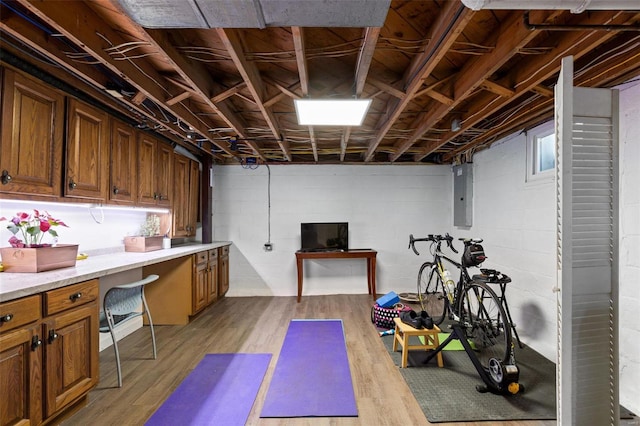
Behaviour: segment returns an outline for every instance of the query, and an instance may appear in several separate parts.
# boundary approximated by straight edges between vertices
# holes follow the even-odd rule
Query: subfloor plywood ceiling
[[[156,133],[200,156],[211,156],[216,164],[260,163],[279,164],[410,164],[465,162],[500,138],[553,118],[553,89],[563,56],[575,57],[575,86],[611,87],[640,76],[640,10],[619,9],[633,3],[626,2],[614,10],[588,8],[590,1],[565,2],[566,9],[534,9],[536,2],[512,2],[513,8],[528,7],[532,10],[490,9],[492,1],[300,0],[141,0],[40,1],[19,0],[0,3],[1,60],[10,66],[32,69],[64,81],[130,120],[138,128]],[[300,126],[297,122],[293,99],[372,99],[371,106],[361,127]]]

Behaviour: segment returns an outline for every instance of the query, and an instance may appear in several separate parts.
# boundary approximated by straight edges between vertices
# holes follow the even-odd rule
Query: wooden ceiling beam
[[[370,67],[380,33],[380,27],[367,27],[364,31],[363,43],[360,48],[356,64],[355,79],[355,93],[358,98],[362,94],[369,72]]]
[[[368,77],[371,64],[375,51],[380,32],[380,27],[368,27],[364,29],[363,41],[359,51],[356,63],[355,76],[355,92],[356,98],[360,98],[362,94]],[[346,127],[343,131],[340,142],[340,158],[343,162],[345,156],[351,133],[351,127]]]
[[[489,130],[469,143],[455,149],[443,157],[443,161],[449,161],[459,154],[477,146],[483,145],[491,141],[505,136],[511,132],[521,129],[534,120],[531,116],[538,117],[543,113],[548,113],[551,118],[553,109],[553,92],[540,84],[530,90],[545,97],[531,102],[521,114],[511,117],[507,126],[497,126]],[[620,55],[609,55],[605,57],[595,65],[575,78],[574,86],[597,87],[608,86],[611,81],[615,81],[638,68],[640,53],[637,49],[627,49]],[[551,96],[545,96],[547,91],[551,91]],[[545,89],[540,91],[540,87]]]
[[[236,94],[246,87],[246,83],[244,81],[216,95],[211,98],[211,102],[216,104]]]
[[[546,54],[528,58],[520,62],[521,66],[514,71],[516,76],[511,75],[507,77],[523,82],[516,85],[514,97],[510,98],[486,99],[471,106],[468,111],[462,119],[462,132],[466,131],[485,118],[497,112],[559,72],[560,66],[559,58],[571,55],[578,59],[615,36],[614,32],[598,31],[578,31],[576,32],[563,32],[557,39],[556,46]],[[592,12],[581,22],[585,24],[592,24],[605,21],[616,24],[625,24],[634,21],[639,18],[625,19],[625,12],[607,11]],[[446,132],[437,143],[433,142],[428,144],[415,156],[415,160],[419,161],[445,144],[461,133],[459,132]]]
[[[176,96],[165,101],[165,105],[172,106],[192,96],[192,92],[186,91]]]
[[[455,101],[451,98],[437,91],[432,89],[425,92],[430,97],[434,99],[442,104],[449,106],[453,105]]]
[[[288,161],[292,161],[292,157],[289,145],[286,141],[282,139],[282,135],[278,127],[277,122],[272,112],[264,106],[263,100],[265,92],[259,71],[254,63],[248,61],[245,56],[243,46],[239,32],[235,29],[217,28],[216,32],[229,53],[236,67],[241,75],[253,97],[265,120],[274,137],[278,143],[284,156]]]
[[[372,77],[368,78],[368,83],[381,90],[393,96],[398,99],[403,99],[408,95],[401,90],[397,89],[391,85]]]
[[[536,37],[538,33],[530,30],[525,26],[520,12],[513,12],[501,26],[499,30],[495,32],[485,44],[497,46],[487,54],[470,59],[459,72],[453,87],[454,103],[450,105],[443,104],[420,117],[417,121],[415,131],[405,140],[396,146],[396,151],[391,157],[391,161],[395,161],[421,138],[424,133],[443,118],[474,91],[523,47]]]
[[[406,96],[395,103],[391,108],[385,122],[381,124],[379,131],[371,143],[364,157],[365,162],[371,161],[377,148],[420,88],[425,80],[431,73],[450,48],[473,17],[474,12],[458,2],[445,2],[442,10],[431,27],[426,37],[429,41],[423,53],[414,58],[405,77],[405,90]]]
[[[264,102],[265,107],[270,107],[284,99],[289,98],[293,98],[297,99],[301,97],[294,92],[294,91],[300,88],[300,82],[296,82],[295,84],[285,88],[286,90],[279,93],[268,100]],[[278,88],[285,87],[279,84]]]
[[[297,66],[299,77],[300,86],[304,97],[309,96],[309,82],[308,63],[305,51],[305,43],[303,28],[296,26],[291,27]],[[318,163],[318,153],[317,142],[313,126],[308,126],[311,147],[315,163]]]
[[[173,83],[192,93],[217,115],[238,137],[247,138],[246,132],[240,119],[223,103],[213,103],[210,95],[218,86],[211,78],[208,72],[201,63],[187,60],[173,45],[169,39],[166,32],[160,31],[146,30],[134,24],[131,28],[136,28],[136,36],[154,47],[164,60],[172,66],[185,83],[175,78],[170,78]],[[103,2],[108,5],[126,15],[125,11],[117,0],[93,0]],[[264,161],[264,157],[256,143],[251,141],[247,144],[252,148],[256,156]],[[235,155],[224,144],[216,145],[229,155]]]
[[[531,88],[530,90],[545,97],[551,98],[554,97],[554,91],[545,86],[544,87],[541,83]]]
[[[131,99],[131,102],[136,105],[141,105],[144,101],[146,99],[146,95],[141,91],[137,91]]]
[[[59,2],[30,2],[26,0],[17,0],[17,2],[46,23],[57,32],[61,34],[86,52],[112,72],[124,80],[158,105],[163,105],[167,94],[166,90],[155,82],[162,82],[165,78],[145,61],[136,62],[135,66],[128,60],[115,60],[105,49],[122,44],[129,40],[124,40],[120,34],[110,27],[101,19],[95,13],[87,4],[79,2],[74,3],[74,7],[60,7]],[[180,104],[166,107],[168,111],[203,135],[207,135],[209,126],[204,125],[201,118]]]
[[[509,88],[502,85],[489,80],[485,80],[480,87],[486,90],[503,97],[510,97],[514,95],[515,91]]]
[[[0,22],[0,30],[14,38],[57,65],[47,70],[50,74],[87,93],[96,92],[95,98],[130,117],[134,112],[140,117],[144,117],[157,128],[166,131],[165,136],[175,142],[198,152],[213,155],[206,147],[185,142],[184,130],[175,123],[160,120],[150,115],[146,108],[140,107],[146,98],[144,92],[138,91],[130,98],[124,97],[117,100],[110,96],[102,93],[112,81],[103,73],[99,71],[95,66],[87,64],[82,61],[74,61],[61,50],[56,47],[42,30],[13,14],[5,14]],[[44,63],[45,69],[49,67]]]
[[[450,75],[420,90],[414,94],[414,99],[424,95],[426,94],[430,91],[434,90],[439,86],[443,84],[453,78],[458,74],[450,74]]]
[[[305,52],[305,46],[304,33],[302,28],[297,26],[291,27],[297,67],[299,76],[300,86],[304,97],[308,96],[309,92],[309,81],[308,64]]]

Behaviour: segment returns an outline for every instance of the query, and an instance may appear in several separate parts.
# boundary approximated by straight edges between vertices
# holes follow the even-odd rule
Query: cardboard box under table
[[[394,353],[397,349],[397,345],[400,344],[402,348],[402,357],[401,368],[406,368],[408,359],[408,351],[414,349],[431,350],[436,349],[439,345],[439,340],[438,335],[441,331],[438,326],[434,325],[433,329],[428,329],[424,328],[420,329],[416,329],[409,325],[402,322],[401,318],[394,318],[395,326],[395,331],[393,347]],[[409,343],[411,336],[424,336],[424,344],[418,344],[414,345]],[[439,367],[443,367],[443,361],[441,352],[438,352],[436,359]]]

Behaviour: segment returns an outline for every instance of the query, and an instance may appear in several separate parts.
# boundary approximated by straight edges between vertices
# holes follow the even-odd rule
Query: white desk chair
[[[152,274],[141,280],[134,282],[113,287],[106,292],[103,303],[103,311],[100,312],[100,324],[99,331],[102,333],[110,332],[113,342],[116,357],[118,381],[118,386],[122,388],[122,377],[119,353],[115,333],[115,329],[121,326],[129,320],[146,314],[151,332],[153,348],[153,358],[156,359],[156,344],[153,324],[151,316],[144,294],[144,286],[158,279],[158,275]]]

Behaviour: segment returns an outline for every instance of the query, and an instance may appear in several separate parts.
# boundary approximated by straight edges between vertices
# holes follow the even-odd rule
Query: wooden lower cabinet
[[[218,247],[218,297],[223,297],[229,289],[229,246]]]
[[[189,323],[190,317],[196,315],[221,297],[219,292],[220,264],[218,249],[211,249],[187,256],[143,267],[143,277],[153,273],[159,275],[159,279],[145,288],[145,296],[155,325],[185,325]],[[226,262],[228,272],[228,256]],[[146,318],[142,319],[146,322]]]
[[[216,301],[219,297],[218,292],[218,249],[213,249],[208,251],[208,259],[207,266],[208,264],[207,285],[207,304],[210,304]]]
[[[26,425],[53,424],[71,408],[83,401],[88,393],[98,382],[98,355],[99,343],[97,298],[99,293],[98,280],[93,280],[0,304],[0,396],[0,425]]]
[[[98,314],[97,301],[44,320],[44,341],[46,357],[45,366],[45,416],[52,416],[87,393],[98,383],[98,351],[93,348],[99,347]]]
[[[32,349],[32,343],[34,339],[39,340],[40,336],[40,323],[20,328],[11,332],[0,334],[0,396],[0,426],[21,424],[36,425],[42,423],[42,349],[39,345]]]
[[[209,267],[207,257],[207,251],[194,255],[193,287],[192,291],[193,297],[193,304],[192,315],[200,311],[207,305],[208,295]]]

